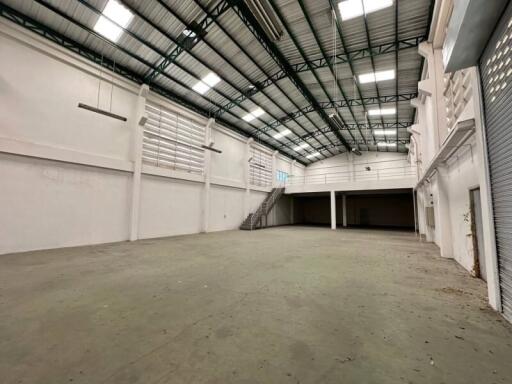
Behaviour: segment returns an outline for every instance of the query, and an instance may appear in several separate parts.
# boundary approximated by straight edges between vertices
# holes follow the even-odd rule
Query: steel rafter
[[[105,16],[103,16],[123,30],[127,34],[163,57],[166,55],[157,47],[143,39],[139,36],[117,24],[114,20],[112,20]],[[47,7],[61,16],[71,21],[73,20],[61,11],[48,4],[43,0],[34,0]],[[177,62],[176,64],[179,68],[198,81],[200,80],[199,76],[193,73],[187,68]],[[103,13],[94,7],[85,0],[76,0],[89,9],[99,15]],[[188,88],[187,84],[165,73],[161,74],[168,79],[176,83],[182,87]],[[197,95],[217,108],[221,105],[212,101],[204,95]],[[98,35],[96,32],[92,31],[85,26],[78,24],[75,20],[75,23],[92,34],[93,34],[99,38],[103,39],[103,37]],[[152,65],[149,63],[144,61],[140,58],[133,54],[126,52],[128,54],[133,58],[147,65]],[[229,99],[227,95],[220,91],[214,88],[212,91],[218,94],[224,98]],[[129,8],[132,12],[137,14],[140,17],[144,17],[136,9]],[[262,132],[271,139],[273,137],[267,132]],[[250,110],[240,107],[248,113]],[[230,112],[233,117],[237,118],[239,117]],[[255,127],[252,123],[248,123],[253,127]],[[287,149],[293,151],[292,147]],[[264,123],[266,123],[259,119],[258,120]],[[119,47],[112,43],[110,44]]]
[[[302,47],[289,27],[287,23],[276,4],[272,4],[274,11],[285,28],[293,43],[299,52],[303,60],[307,60],[307,56],[304,51]],[[333,102],[333,101],[330,95],[327,91],[324,84],[320,79],[315,69],[310,69],[316,81],[329,101],[329,102]],[[302,9],[308,24],[318,45],[319,41],[316,35],[316,33],[311,24],[308,16],[303,7]],[[338,115],[343,125],[347,123],[346,122],[342,115]],[[357,121],[352,111],[351,107],[348,108],[354,121]],[[349,134],[354,141],[356,139],[349,130]],[[345,98],[343,91],[341,91],[342,97]],[[299,0],[300,4],[302,8],[302,4]],[[329,66],[330,70],[331,68],[333,67]],[[320,47],[321,51],[323,49]]]
[[[414,123],[410,121],[400,121],[398,122],[394,122],[376,123],[372,124],[372,128],[387,129],[406,129]],[[282,144],[279,148],[283,147],[286,145],[295,145],[300,142],[308,139],[314,136],[323,134],[331,132],[329,127],[322,127],[317,131],[304,135],[299,138],[290,140],[287,142]],[[347,124],[342,130],[342,132],[348,130],[358,130],[358,125],[354,124]],[[369,129],[369,123],[359,123],[359,128]]]
[[[138,84],[144,83],[143,77],[130,69],[121,65],[97,52],[92,50],[33,19],[1,3],[0,4],[0,15],[9,20],[75,53],[124,77]],[[210,117],[211,113],[206,109],[193,103],[170,90],[153,83],[151,90],[205,117]],[[36,1],[43,6],[44,6],[93,35],[101,39],[107,44],[112,46],[122,51],[134,59],[146,65],[151,68],[152,63],[147,63],[141,58],[97,34],[86,26],[73,19],[59,10],[41,0]],[[225,126],[245,136],[251,136],[228,121],[219,118],[219,122]],[[295,152],[288,148],[292,154],[284,153],[304,164],[306,163],[294,155]],[[274,149],[278,149],[271,144],[267,144]]]
[[[239,50],[265,75],[268,76],[266,70],[257,62],[254,59],[249,52],[236,41],[222,25],[217,19],[215,23],[220,30],[229,38],[232,43],[236,45]],[[299,107],[293,99],[276,83],[275,86],[281,93],[295,108],[299,109]],[[261,93],[265,96],[284,113],[284,108],[276,101],[271,98],[263,89]],[[238,97],[242,96],[246,99],[252,100],[251,96],[255,94],[254,90],[243,93]],[[204,42],[206,44],[223,59],[228,60],[205,39]],[[237,67],[233,67],[236,71],[250,83],[254,84],[252,80],[245,74],[241,72]],[[291,119],[306,132],[310,132],[302,123],[294,118]],[[207,13],[209,11],[197,0],[192,0]],[[309,122],[318,130],[319,127],[310,117],[306,116]],[[252,132],[254,135],[258,134],[261,128],[260,128]],[[274,129],[283,124],[278,124],[269,128]],[[230,104],[240,106],[238,102],[234,101]],[[319,140],[315,138],[319,145],[324,145]],[[329,137],[324,135],[327,140],[332,143]],[[265,124],[263,129],[268,127],[268,124]]]
[[[327,60],[327,55],[320,40],[318,36],[304,4],[302,0],[299,0],[299,4],[304,15],[307,23],[320,50],[324,59]],[[345,93],[336,75],[332,64],[328,62],[328,67],[339,91],[342,97],[346,101],[347,99]],[[347,107],[349,111],[353,121],[357,124],[357,120],[352,109],[351,105],[347,103]],[[313,68],[313,73],[315,73],[315,78],[319,81],[322,86],[322,88],[327,95],[330,102],[333,102],[332,98],[325,91],[323,84],[319,80],[314,69]],[[359,128],[359,133],[366,146],[366,139]],[[347,124],[341,114],[338,114],[343,124]],[[354,141],[356,139],[349,130],[349,133]],[[336,108],[336,113],[338,112]],[[357,148],[359,149],[359,145]]]
[[[335,126],[331,122],[327,114],[318,104],[316,100],[300,78],[292,69],[289,63],[275,45],[266,35],[259,24],[245,4],[242,2],[233,6],[233,9],[269,55],[280,67],[283,70],[287,73],[290,80],[309,103],[315,106],[316,111],[346,149],[350,151],[351,147]]]
[[[367,58],[371,56],[375,57],[380,55],[393,53],[404,50],[418,47],[420,43],[426,40],[426,36],[420,36],[392,42],[339,54],[299,63],[290,65],[293,71],[297,73],[309,71],[312,69],[319,69],[327,67],[336,63],[336,65],[351,63],[355,61]],[[287,77],[287,75],[284,70],[280,70],[261,81],[255,84],[255,87],[251,95],[255,94],[278,81]],[[222,109],[215,111],[216,115],[220,116],[228,110],[236,106],[237,104],[226,103]],[[240,95],[235,99],[238,104],[248,99],[245,95]]]
[[[334,21],[336,28],[343,50],[345,50],[347,45],[346,44],[345,39],[340,22],[341,18],[338,7],[334,0],[328,0],[330,5],[331,11],[334,17]],[[355,78],[356,74],[354,68],[353,63],[350,59],[347,63],[348,63],[351,72],[354,79],[354,83],[359,99],[363,100],[362,93],[359,84]],[[367,116],[367,121],[369,126],[369,130],[372,132],[372,136],[375,141],[375,137],[373,134],[372,124]],[[363,107],[366,114],[367,114],[367,109],[363,102]],[[370,55],[371,60],[373,61],[373,55]],[[371,48],[371,43],[367,45]]]
[[[415,99],[418,95],[418,93],[408,93],[410,94],[389,95],[378,97],[370,97],[361,99],[337,100],[326,102],[319,102],[319,105],[324,109],[337,109],[352,106],[374,105],[381,103],[397,103],[403,101],[409,101]],[[268,125],[260,130],[263,132],[283,124],[293,118],[297,118],[315,111],[314,107],[310,105],[289,113],[285,116],[277,120],[275,120],[267,124]]]
[[[365,14],[363,17],[365,29],[365,32],[368,46],[371,46],[371,40],[365,8],[365,3],[363,0],[362,4],[363,12]],[[370,56],[370,60],[373,73],[377,72],[376,71],[376,68],[373,56]],[[380,94],[379,90],[378,83],[379,82],[375,81],[375,88],[377,96],[380,98]],[[380,119],[382,123],[384,123],[384,119],[381,113]],[[388,141],[386,135],[384,135],[384,139],[387,144]],[[396,72],[394,77],[398,78],[398,72]],[[386,152],[390,151],[389,150],[387,146],[386,148]],[[379,109],[381,109],[381,106],[379,101]],[[398,113],[398,108],[396,111],[397,115]],[[370,119],[368,116],[368,120],[370,123]],[[397,151],[398,149],[398,144],[397,146]]]
[[[237,85],[223,76],[210,66],[199,59],[194,53],[187,49],[186,52],[196,59],[200,63],[211,71],[216,72],[220,79],[229,85],[239,93],[245,93]],[[237,68],[231,64],[230,60],[221,52],[208,42],[205,38],[203,41],[205,45],[219,56],[237,72],[249,82],[251,82],[249,78]],[[185,20],[171,8],[161,0],[157,0],[158,3],[164,7],[167,11],[185,25]],[[265,94],[269,101],[284,112],[284,109],[274,100]],[[286,128],[290,129],[294,134],[298,135],[291,126]],[[243,106],[239,104],[239,107],[247,112],[250,112]],[[239,0],[230,0],[235,6]],[[253,101],[257,105],[259,104],[249,96],[249,100]],[[269,114],[275,121],[276,117],[269,113]],[[258,127],[251,126],[255,127],[255,132],[259,132]],[[264,121],[258,118],[258,120],[266,124]],[[308,148],[305,152],[311,152]],[[323,143],[317,142],[321,145]],[[278,132],[276,128],[276,133]]]
[[[136,9],[126,4],[125,5],[129,10],[161,33],[174,43],[180,45],[181,44],[161,28]],[[188,48],[182,45],[185,51],[199,63],[211,71],[216,72],[214,68],[204,62]],[[187,22],[180,16],[166,4],[162,0],[157,0],[170,14],[184,24]],[[229,85],[238,92],[242,92],[237,85],[220,74],[216,73],[225,83]],[[207,40],[202,40],[205,44],[222,58],[227,64],[230,61],[211,45]],[[228,96],[218,90],[214,87],[211,91],[219,94],[227,100],[232,100]],[[203,95],[197,95],[200,97],[219,108],[219,105],[215,103]],[[173,63],[187,73],[190,74],[190,70],[181,65],[177,62]],[[262,134],[269,137],[270,140],[275,140],[267,131]],[[251,112],[245,107],[239,104],[239,107],[247,113]],[[256,132],[259,128],[252,123],[248,123]],[[255,119],[263,124],[267,124],[260,118]],[[162,72],[163,76],[170,77],[166,72]],[[230,112],[231,115],[238,119],[241,118]],[[193,75],[196,80],[200,80],[199,76]],[[292,148],[288,148],[290,152],[295,153]],[[258,135],[251,134],[251,136],[258,138]],[[273,100],[269,98],[269,100],[275,104]],[[243,77],[244,75],[240,71],[239,72]],[[271,114],[270,116],[275,119]],[[185,88],[189,88],[186,85]],[[278,132],[276,128],[276,133]]]
[[[221,0],[212,10],[208,12],[204,18],[198,23],[198,28],[205,31],[215,22],[215,20],[228,10],[232,6],[233,2],[226,0]],[[183,51],[185,51],[184,47],[177,45],[164,59],[157,67],[156,69],[149,72],[145,77],[146,82],[150,83],[162,72],[169,66],[176,61]],[[194,41],[194,46],[202,40],[203,36],[198,34]]]
[[[398,74],[399,66],[399,54],[397,50],[395,53],[395,70],[396,74],[395,85],[395,93],[398,94],[399,84],[399,78]],[[399,6],[399,0],[395,0],[395,41],[398,41],[399,35],[398,28]],[[398,100],[395,102],[396,114],[396,121],[398,122],[399,107]],[[396,139],[398,142],[398,129],[396,132]],[[398,153],[398,144],[396,150]]]
[[[391,143],[404,144],[404,145],[409,143],[411,141],[408,139],[389,139],[388,142]],[[333,144],[328,144],[318,149],[320,150],[318,151],[324,151],[334,148],[336,148],[336,146],[333,147]],[[357,139],[359,140],[348,140],[348,142],[354,145],[358,144],[363,145],[364,141],[361,139]]]

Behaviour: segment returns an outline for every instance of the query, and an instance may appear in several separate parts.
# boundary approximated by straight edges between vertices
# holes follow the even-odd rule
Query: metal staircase
[[[240,227],[241,230],[251,230],[260,228],[264,228],[268,226],[267,216],[276,203],[284,192],[284,188],[273,188],[272,190],[266,198],[254,213],[249,214]]]

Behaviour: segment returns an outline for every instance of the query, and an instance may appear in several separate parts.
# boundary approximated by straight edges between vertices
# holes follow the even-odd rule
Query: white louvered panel
[[[143,150],[143,162],[154,166],[199,174],[203,174],[204,170],[204,148],[202,148],[205,138],[205,127],[191,120],[172,111],[167,110],[156,104],[146,103],[146,110],[148,119],[144,127]]]
[[[459,117],[470,100],[472,96],[472,90],[470,84],[471,84],[469,71],[465,70],[461,70],[454,73],[445,75],[444,80],[444,93],[443,91],[446,107],[446,114],[448,131],[451,131],[454,127]]]
[[[273,172],[272,167],[272,156],[265,151],[257,147],[253,146],[251,149],[251,160],[249,164],[249,180],[251,185],[267,187],[271,186],[273,178],[272,175]]]

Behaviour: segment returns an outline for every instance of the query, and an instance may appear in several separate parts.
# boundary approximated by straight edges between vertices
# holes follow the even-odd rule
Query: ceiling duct
[[[279,41],[282,37],[284,33],[282,28],[271,6],[268,2],[268,0],[246,0],[246,4],[264,31],[269,38],[273,41]]]

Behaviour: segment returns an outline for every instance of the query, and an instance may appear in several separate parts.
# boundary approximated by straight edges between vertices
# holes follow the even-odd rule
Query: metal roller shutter
[[[505,317],[512,321],[512,6],[509,5],[494,33],[481,59],[480,68],[483,90],[485,114],[487,143],[496,235],[500,284],[503,312]]]

